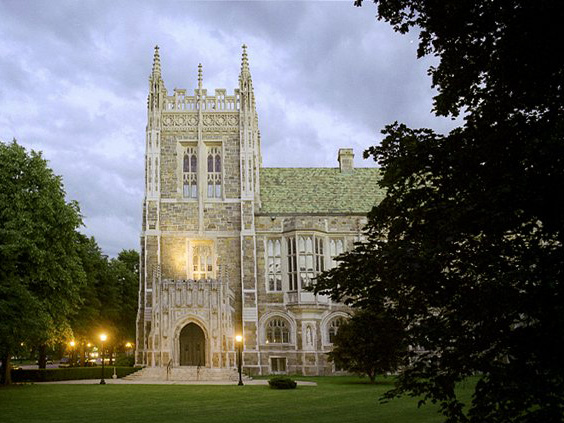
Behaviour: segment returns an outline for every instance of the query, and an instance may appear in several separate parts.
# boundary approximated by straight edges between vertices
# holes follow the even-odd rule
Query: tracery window
[[[268,291],[282,291],[282,284],[281,261],[281,241],[278,239],[269,239],[267,242],[267,275]]]
[[[222,193],[221,184],[221,168],[222,164],[221,155],[221,147],[208,147],[207,168],[208,198],[221,198]]]
[[[289,281],[289,291],[296,291],[298,286],[297,260],[296,241],[295,237],[287,238],[288,269]]]
[[[290,284],[290,290],[297,290],[298,284],[298,280],[301,287],[306,287],[310,286],[314,277],[319,273],[325,271],[324,258],[324,251],[323,238],[310,235],[300,235],[288,239],[288,268]]]
[[[337,317],[333,319],[329,322],[328,329],[328,337],[329,343],[333,343],[339,328],[343,321],[343,317]]]
[[[290,343],[290,333],[288,323],[285,319],[281,318],[274,318],[269,320],[266,327],[266,339],[267,343]]]
[[[335,260],[337,256],[338,256],[344,252],[344,243],[343,239],[339,238],[331,238],[329,242],[330,248],[330,260],[331,268],[337,267],[338,263],[340,263]]]
[[[183,197],[188,198],[197,198],[197,156],[195,147],[188,147],[185,151],[183,158]]]
[[[204,279],[213,277],[213,259],[212,250],[211,246],[207,245],[196,245],[193,249],[192,259],[193,271],[193,279],[197,280],[200,279]]]

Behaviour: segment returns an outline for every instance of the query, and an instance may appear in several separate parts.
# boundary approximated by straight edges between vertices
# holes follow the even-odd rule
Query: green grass
[[[19,385],[0,388],[0,410],[2,422],[74,422],[78,421],[97,422],[171,422],[210,423],[221,422],[238,423],[289,422],[326,423],[336,422],[421,423],[442,422],[436,406],[427,405],[417,409],[417,399],[403,398],[380,405],[378,397],[391,387],[392,380],[380,379],[374,386],[357,377],[299,377],[300,380],[309,380],[317,382],[319,386],[299,386],[294,390],[273,390],[266,386],[149,385],[41,385]]]

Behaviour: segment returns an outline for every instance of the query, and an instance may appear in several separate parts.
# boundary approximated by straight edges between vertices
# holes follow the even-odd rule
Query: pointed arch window
[[[268,291],[278,292],[282,290],[282,283],[281,260],[281,243],[280,239],[269,239],[267,242],[267,283]]]
[[[290,343],[290,335],[289,324],[285,319],[281,318],[274,318],[269,320],[266,326],[266,339],[267,343]]]
[[[188,198],[197,198],[197,162],[196,147],[188,147],[185,151],[183,159],[183,197]]]
[[[330,250],[330,264],[331,268],[338,267],[336,266],[340,263],[335,259],[344,252],[344,240],[341,238],[331,238],[329,242]]]
[[[329,343],[333,343],[339,328],[343,322],[343,318],[341,317],[336,317],[329,322],[328,329],[328,337]]]
[[[222,164],[221,151],[221,147],[208,147],[207,164],[207,198],[221,198],[222,194],[221,173]]]

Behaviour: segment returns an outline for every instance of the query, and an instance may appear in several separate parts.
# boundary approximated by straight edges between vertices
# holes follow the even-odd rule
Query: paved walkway
[[[149,380],[135,380],[115,379],[110,378],[105,379],[107,384],[136,384],[167,385],[237,385],[237,381],[171,381]],[[100,380],[98,379],[88,379],[84,380],[71,380],[47,382],[33,382],[36,384],[99,384]],[[244,381],[244,385],[268,385],[268,380],[264,380],[254,380]],[[299,386],[316,386],[318,383],[306,381],[296,381]]]

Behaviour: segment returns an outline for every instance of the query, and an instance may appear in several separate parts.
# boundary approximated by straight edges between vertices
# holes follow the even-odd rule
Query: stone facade
[[[242,334],[244,339],[243,366],[248,374],[295,373],[315,375],[332,373],[333,369],[326,356],[339,324],[350,312],[343,304],[333,303],[327,297],[313,294],[306,289],[316,274],[335,265],[334,256],[351,248],[360,239],[367,212],[383,196],[377,186],[378,171],[374,169],[354,169],[352,149],[340,149],[338,158],[339,168],[263,168],[253,87],[245,45],[238,87],[231,96],[219,88],[210,96],[203,87],[201,64],[198,73],[198,87],[192,96],[180,88],[169,95],[162,80],[159,52],[156,47],[149,88],[143,216],[136,363],[151,367],[171,367],[195,366],[215,369],[235,367],[235,334]]]

